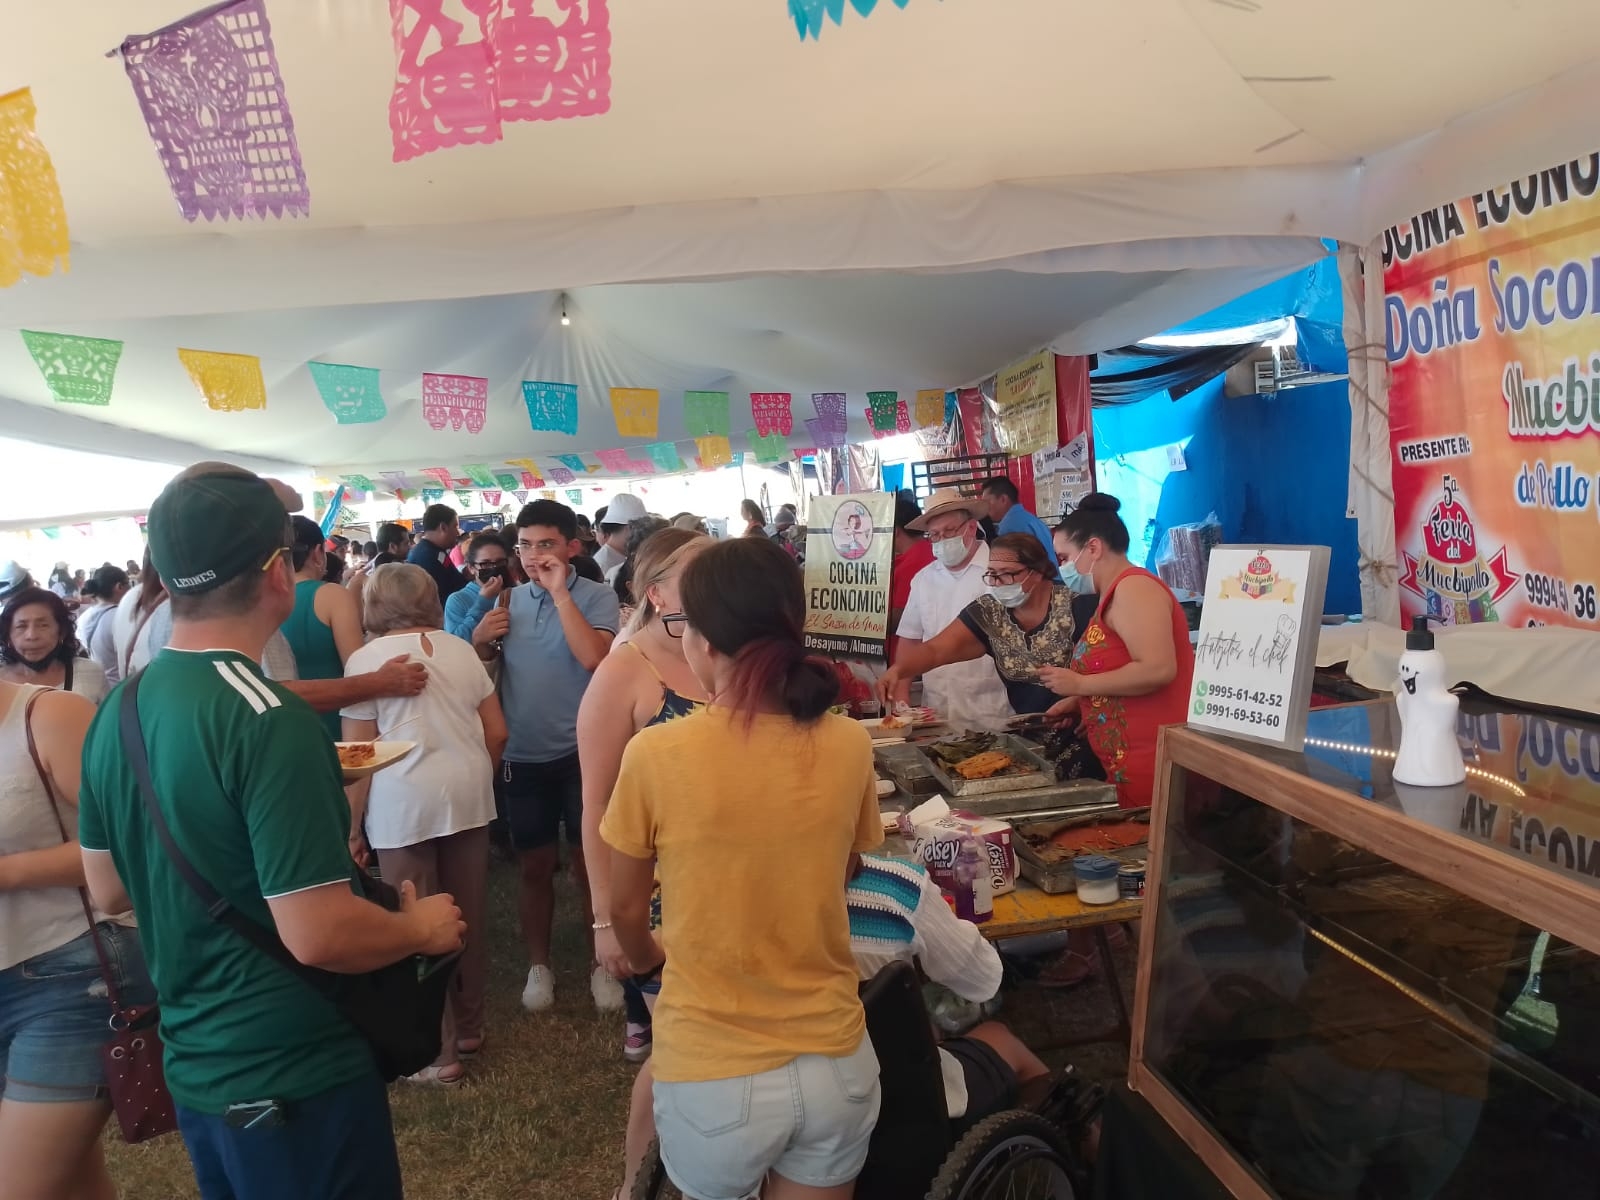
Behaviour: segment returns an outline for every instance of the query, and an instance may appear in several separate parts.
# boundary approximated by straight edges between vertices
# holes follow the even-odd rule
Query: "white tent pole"
[[[1400,617],[1395,549],[1394,502],[1387,391],[1388,367],[1382,335],[1383,323],[1382,243],[1380,238],[1364,249],[1342,245],[1338,257],[1343,295],[1343,329],[1348,359],[1351,430],[1348,515],[1356,519],[1363,614],[1366,620],[1398,626]]]

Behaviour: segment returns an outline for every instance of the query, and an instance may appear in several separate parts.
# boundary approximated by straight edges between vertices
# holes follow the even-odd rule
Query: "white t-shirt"
[[[477,708],[494,692],[494,684],[468,642],[440,630],[425,635],[434,653],[427,655],[421,634],[394,634],[375,639],[351,655],[346,665],[347,676],[371,672],[399,654],[428,667],[428,684],[418,696],[370,700],[341,710],[343,717],[377,721],[379,739],[408,740],[418,744],[408,756],[373,775],[366,815],[366,836],[373,849],[394,849],[485,826],[494,818],[493,773]]]
[[[621,567],[626,560],[626,556],[612,548],[609,544],[601,544],[594,556],[594,560],[599,567],[603,574],[609,575],[617,569]]]
[[[129,645],[138,623],[135,613],[143,585],[137,584],[130,588],[118,605],[116,613],[112,616],[115,657],[114,668],[106,673],[113,684],[127,674],[135,673],[147,666],[153,654],[152,647],[158,648],[164,646],[170,634],[170,608],[165,596],[138,630],[136,644]],[[166,635],[157,636],[164,626]]]
[[[992,657],[985,655],[975,661],[942,666],[924,675],[924,703],[954,727],[987,730],[999,730],[1014,713]],[[956,620],[965,607],[988,592],[982,578],[988,566],[989,547],[981,542],[972,560],[961,571],[953,572],[937,559],[918,572],[911,585],[907,606],[897,632],[900,636],[930,642]]]

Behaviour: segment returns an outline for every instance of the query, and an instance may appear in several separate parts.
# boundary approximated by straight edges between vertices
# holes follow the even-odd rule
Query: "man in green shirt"
[[[265,643],[294,607],[289,518],[270,483],[236,468],[204,463],[175,478],[152,505],[148,526],[152,563],[171,594],[174,635],[141,677],[138,705],[156,797],[176,844],[200,874],[242,913],[275,931],[297,961],[332,972],[361,974],[418,953],[442,954],[459,948],[465,930],[448,894],[418,899],[407,884],[400,912],[389,912],[356,893],[347,843],[350,819],[337,754],[309,705],[262,675],[258,664]],[[212,917],[174,868],[157,838],[121,743],[118,720],[126,684],[105,700],[84,744],[79,834],[90,891],[99,909],[136,914],[161,1003],[166,1074],[204,1200],[277,1200],[286,1197],[392,1200],[402,1193],[386,1092],[365,1042],[324,996]]]

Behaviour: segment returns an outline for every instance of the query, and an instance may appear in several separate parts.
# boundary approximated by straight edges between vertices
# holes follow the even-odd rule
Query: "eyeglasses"
[[[285,546],[279,546],[269,556],[264,563],[261,569],[263,573],[269,570],[278,560],[282,556],[290,554],[291,547]]]
[[[564,542],[556,540],[542,540],[535,543],[530,543],[519,539],[516,544],[519,552],[524,553],[549,553],[563,546]]]
[[[685,613],[677,612],[676,613],[662,614],[660,618],[664,630],[668,636],[674,639],[682,639],[688,626],[689,620]]]
[[[1014,583],[1021,579],[1030,572],[1026,567],[1012,570],[988,570],[982,577],[982,581],[989,586],[1002,586]]]

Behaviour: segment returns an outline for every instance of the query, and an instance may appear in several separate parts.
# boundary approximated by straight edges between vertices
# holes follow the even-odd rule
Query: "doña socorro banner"
[[[805,641],[807,648],[835,658],[885,658],[886,650],[894,497],[886,492],[812,497],[808,505],[805,569],[806,612]]]
[[[1591,155],[1419,215],[1386,233],[1384,255],[1391,439],[1402,607],[1407,615],[1426,612],[1449,624],[1495,621],[1518,625],[1559,624],[1594,628],[1600,621],[1595,590],[1600,577],[1600,233],[1600,155]]]

